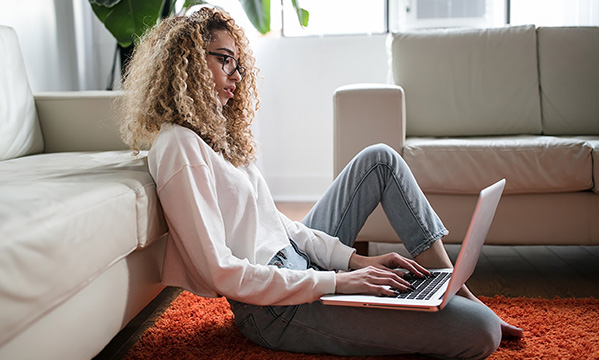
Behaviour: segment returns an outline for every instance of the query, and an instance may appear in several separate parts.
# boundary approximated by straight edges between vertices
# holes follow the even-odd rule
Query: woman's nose
[[[242,78],[240,72],[237,70],[236,70],[228,77],[231,79],[236,83],[238,83],[240,82]]]

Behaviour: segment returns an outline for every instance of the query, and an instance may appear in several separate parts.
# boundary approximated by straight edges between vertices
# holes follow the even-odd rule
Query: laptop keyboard
[[[415,276],[408,276],[404,277],[416,290],[409,292],[403,292],[396,290],[396,298],[426,300],[430,299],[433,295],[450,277],[452,273],[446,272],[432,272],[433,277],[423,278],[419,278]]]

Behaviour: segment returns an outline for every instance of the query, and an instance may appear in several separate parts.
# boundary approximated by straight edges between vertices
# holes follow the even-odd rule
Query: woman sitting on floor
[[[464,286],[443,311],[433,313],[326,306],[317,301],[322,295],[332,293],[362,293],[392,295],[393,289],[410,292],[410,286],[395,269],[402,268],[420,277],[429,275],[427,268],[443,268],[452,266],[440,239],[448,232],[427,201],[402,158],[388,146],[378,145],[366,148],[352,160],[302,222],[293,222],[277,210],[265,181],[255,164],[255,146],[250,125],[258,105],[255,62],[243,31],[223,10],[205,7],[192,15],[165,19],[146,34],[136,48],[124,85],[126,95],[123,105],[127,113],[122,127],[125,140],[136,150],[151,144],[148,161],[169,228],[162,283],[184,288],[202,296],[225,296],[231,304],[239,330],[252,341],[272,349],[310,353],[326,353],[342,355],[376,355],[418,353],[450,358],[485,358],[498,347],[502,335],[522,335],[520,330],[503,322]],[[389,219],[413,257],[409,260],[395,253],[372,257],[358,255],[351,246],[368,216],[379,203],[383,204]]]

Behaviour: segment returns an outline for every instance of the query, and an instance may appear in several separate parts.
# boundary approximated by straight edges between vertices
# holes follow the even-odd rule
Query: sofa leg
[[[368,256],[369,242],[365,242],[361,241],[359,242],[355,242],[353,247],[356,248],[358,254],[361,255]]]

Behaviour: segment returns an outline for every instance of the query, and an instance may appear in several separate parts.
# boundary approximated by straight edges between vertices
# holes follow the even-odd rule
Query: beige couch
[[[491,29],[433,30],[389,35],[389,50],[394,84],[357,84],[339,88],[334,95],[335,173],[339,171],[363,146],[381,142],[389,144],[402,154],[428,198],[450,231],[444,241],[457,244],[463,239],[479,190],[505,176],[507,187],[487,239],[487,244],[599,244],[599,27],[551,27],[515,26]],[[359,236],[360,241],[399,242],[379,207]]]
[[[115,92],[85,92],[55,93],[32,96],[15,32],[10,28],[0,25],[0,359],[91,359],[144,307],[164,288],[160,283],[160,273],[167,230],[144,155],[133,157],[120,141],[112,107]]]

